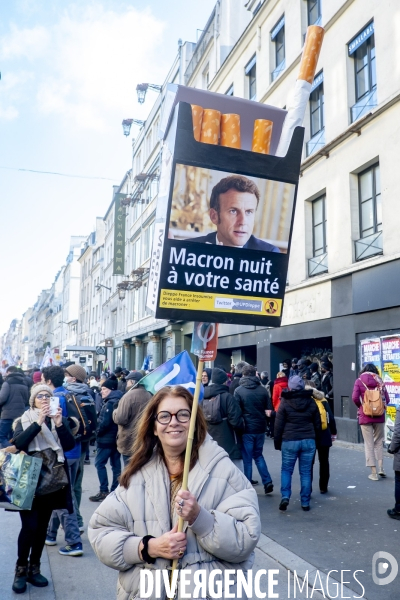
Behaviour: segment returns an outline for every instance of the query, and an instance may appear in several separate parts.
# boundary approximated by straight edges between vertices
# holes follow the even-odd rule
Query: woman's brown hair
[[[150,461],[155,448],[162,457],[163,455],[163,449],[158,437],[154,434],[155,419],[159,405],[166,397],[183,398],[187,403],[190,410],[192,410],[193,402],[193,396],[187,389],[182,386],[165,386],[155,394],[145,407],[137,424],[135,431],[135,440],[132,449],[132,456],[120,479],[121,486],[128,488],[131,477]],[[191,470],[198,460],[199,449],[206,437],[207,433],[207,425],[202,411],[200,408],[197,412],[195,430],[190,465]],[[183,465],[185,451],[181,455]]]

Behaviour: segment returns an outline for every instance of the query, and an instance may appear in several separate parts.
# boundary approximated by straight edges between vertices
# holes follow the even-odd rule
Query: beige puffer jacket
[[[185,531],[187,535],[187,549],[179,564],[179,569],[191,569],[192,573],[202,568],[208,572],[214,569],[236,569],[246,571],[251,568],[254,561],[254,550],[260,535],[260,520],[257,495],[250,483],[231,461],[225,451],[208,436],[199,452],[199,460],[189,475],[188,488],[196,497],[202,508],[196,521],[189,528],[185,522]],[[145,569],[169,569],[171,560],[158,558],[154,565],[146,564],[139,558],[138,549],[142,537],[149,534],[157,537],[171,530],[178,518],[175,512],[171,524],[170,509],[170,478],[164,462],[158,455],[153,455],[151,461],[132,477],[128,489],[119,487],[103,501],[91,518],[88,530],[89,540],[100,561],[112,568],[120,571],[117,589],[117,600],[139,600],[140,570]],[[125,562],[124,545],[127,541],[130,551],[130,563]],[[190,586],[185,587],[192,593],[195,585],[192,577]],[[235,585],[228,590],[234,593]],[[162,598],[166,598],[164,588]]]

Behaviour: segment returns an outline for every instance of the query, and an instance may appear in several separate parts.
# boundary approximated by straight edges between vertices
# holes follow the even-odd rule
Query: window
[[[360,237],[364,238],[378,232],[382,231],[382,209],[381,200],[380,171],[379,164],[378,164],[359,174],[358,178],[359,188],[360,222]]]
[[[374,31],[374,23],[372,22],[355,38],[349,44],[349,55],[354,59],[355,79],[355,95],[356,103],[351,109],[351,121],[353,122],[368,112],[369,110],[377,105],[377,92],[376,69]]]
[[[310,95],[310,118],[311,138],[324,128],[324,95],[323,82],[315,88]]]
[[[312,207],[312,233],[313,257],[308,260],[308,273],[309,277],[315,276],[324,273],[328,272],[328,259],[326,233],[326,224],[325,195],[316,199],[311,203]]]
[[[372,36],[356,50],[354,55],[355,63],[356,95],[356,100],[358,101],[376,87],[376,72],[375,51],[374,36]]]
[[[312,202],[312,216],[313,238],[313,256],[316,257],[326,253],[327,249],[326,238],[326,226],[325,203],[325,195]]]
[[[321,22],[321,0],[307,0],[307,7],[308,25],[319,25]]]
[[[209,82],[209,65],[207,65],[207,66],[203,72],[202,78],[203,80],[203,88],[206,89],[208,88]]]
[[[270,76],[273,82],[282,72],[285,68],[285,20],[284,15],[274,28],[271,33],[271,40],[275,46],[275,68]]]
[[[256,100],[256,56],[254,55],[247,65],[245,69],[245,73],[248,80],[248,94],[250,100]]]
[[[225,93],[225,95],[230,96],[234,96],[234,86],[233,83]]]

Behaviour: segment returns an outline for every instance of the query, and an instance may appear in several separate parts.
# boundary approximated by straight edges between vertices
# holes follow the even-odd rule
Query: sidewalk
[[[379,550],[386,550],[400,560],[398,531],[400,526],[385,515],[386,508],[393,507],[393,476],[390,459],[385,459],[388,479],[378,482],[367,480],[363,454],[348,448],[333,448],[331,463],[332,479],[329,495],[321,496],[315,484],[311,512],[305,513],[300,509],[298,473],[294,475],[293,496],[287,512],[282,514],[278,509],[279,501],[280,453],[274,451],[272,440],[267,440],[264,453],[275,485],[274,494],[265,497],[262,486],[256,486],[259,497],[263,533],[258,544],[253,572],[259,569],[274,569],[280,572],[275,576],[279,583],[273,590],[281,599],[292,598],[321,600],[325,596],[316,590],[311,597],[312,587],[319,569],[316,588],[323,588],[327,599],[326,573],[336,568],[339,572],[331,574],[335,580],[340,579],[340,570],[365,570],[358,576],[366,591],[363,597],[369,600],[399,600],[400,594],[397,582],[387,586],[377,586],[372,583],[371,574],[372,555]],[[47,588],[35,588],[29,585],[27,593],[21,597],[32,600],[112,600],[116,597],[117,573],[99,562],[88,543],[86,533],[83,538],[84,557],[63,557],[57,551],[64,542],[63,533],[60,529],[57,546],[45,548],[42,559],[43,574],[51,581]],[[18,597],[11,590],[16,559],[16,542],[20,525],[19,515],[0,510],[0,600],[14,600]],[[82,507],[82,513],[86,526],[97,505],[90,502],[87,498],[99,489],[93,456],[92,464],[85,467]],[[292,574],[290,597],[288,591],[288,571],[296,571],[300,581],[308,570],[309,587],[294,595]],[[360,586],[353,579],[337,597],[349,598],[362,595]],[[267,578],[262,577],[261,587],[268,597]],[[350,582],[352,574],[347,572],[343,579]],[[330,582],[330,593],[335,596],[335,586]],[[254,477],[258,479],[258,473],[254,470]]]

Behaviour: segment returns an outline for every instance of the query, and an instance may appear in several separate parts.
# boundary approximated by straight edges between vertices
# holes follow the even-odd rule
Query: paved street
[[[363,453],[350,448],[335,447],[332,452],[332,482],[328,496],[321,496],[315,486],[311,511],[305,514],[300,508],[298,474],[294,475],[293,498],[286,513],[279,513],[279,486],[280,454],[275,452],[271,440],[266,441],[265,454],[276,488],[271,496],[264,496],[261,486],[255,487],[259,494],[263,534],[258,545],[254,569],[279,569],[278,583],[274,590],[282,600],[289,597],[323,599],[323,595],[317,591],[312,594],[312,587],[319,569],[325,597],[329,597],[324,574],[331,570],[365,570],[358,577],[366,591],[364,597],[370,600],[400,600],[398,583],[380,587],[372,584],[371,573],[372,555],[379,550],[385,550],[400,559],[399,538],[400,525],[388,518],[384,511],[393,504],[393,475],[391,469],[391,459],[385,459],[388,479],[376,483],[367,479]],[[43,573],[51,580],[48,588],[40,589],[29,586],[25,599],[37,600],[80,600],[88,598],[95,600],[112,600],[115,596],[117,574],[100,563],[94,555],[84,533],[83,538],[84,556],[80,558],[64,557],[58,554],[58,548],[64,541],[60,530],[57,547],[46,547],[43,556]],[[0,551],[0,600],[16,599],[11,589],[16,555],[16,540],[19,530],[19,514],[0,511],[1,546]],[[87,498],[98,489],[94,460],[85,470],[82,512],[86,525],[95,506]],[[287,588],[288,569],[303,577],[307,570],[310,587],[293,595],[293,577],[290,597]],[[344,586],[343,597],[361,596],[361,588],[352,578],[352,573],[346,572],[343,579],[350,582]],[[328,591],[335,597],[335,586],[331,583]],[[262,578],[263,590],[267,592],[266,578]]]

